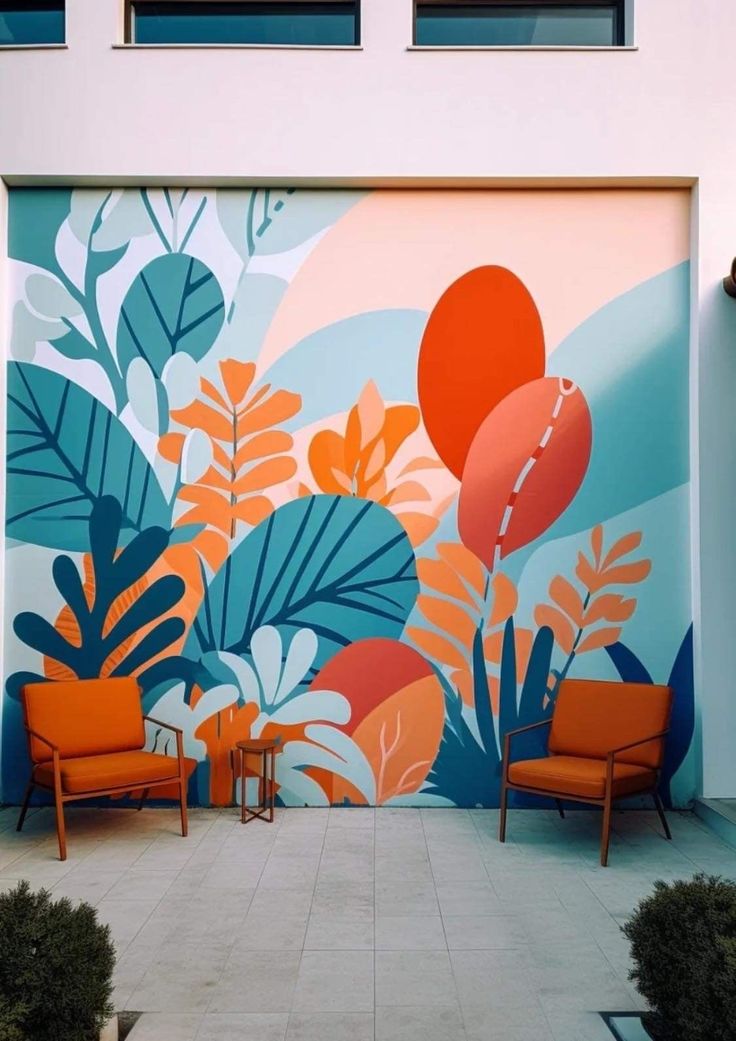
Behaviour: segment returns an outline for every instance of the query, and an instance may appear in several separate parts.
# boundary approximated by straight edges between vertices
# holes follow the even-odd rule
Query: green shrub
[[[655,1041],[733,1041],[736,1029],[736,883],[716,877],[699,874],[689,881],[656,882],[654,894],[642,901],[623,931],[630,941],[634,967],[630,975],[652,1010],[644,1021]]]
[[[112,1013],[111,998],[114,951],[109,928],[98,923],[96,910],[86,902],[75,907],[67,898],[54,902],[47,891],[32,892],[27,881],[22,881],[15,889],[0,896],[0,1041],[97,1041],[101,1028]]]

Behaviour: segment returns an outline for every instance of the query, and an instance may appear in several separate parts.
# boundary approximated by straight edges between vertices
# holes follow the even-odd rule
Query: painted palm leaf
[[[319,644],[313,667],[316,671],[344,645],[369,637],[399,637],[418,594],[415,557],[404,530],[388,510],[374,503],[347,497],[322,495],[303,498],[280,507],[247,536],[211,582],[184,652],[193,658],[213,649],[248,655],[253,633],[265,624],[278,628],[287,643],[299,629],[309,628],[318,636]]]
[[[59,374],[27,363],[9,364],[8,399],[7,531],[10,537],[38,545],[81,552],[88,548],[88,523],[93,507],[103,495],[112,495],[122,504],[122,542],[127,542],[136,533],[150,526],[170,527],[170,510],[149,464],[125,426],[100,401]]]

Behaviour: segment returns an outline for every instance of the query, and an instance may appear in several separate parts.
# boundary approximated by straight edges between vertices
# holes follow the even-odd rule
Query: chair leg
[[[604,805],[603,818],[600,863],[605,868],[608,864],[608,858],[610,841],[612,810],[612,796],[608,794]]]
[[[499,829],[499,841],[505,844],[506,834],[507,807],[508,797],[508,789],[505,781],[502,781],[501,790]]]
[[[59,859],[64,862],[67,858],[65,824],[63,804],[61,793],[60,785],[56,784],[54,793],[55,801],[56,820],[57,834],[59,846]]]
[[[187,781],[185,777],[180,778],[180,806],[181,826],[182,836],[187,838],[188,832],[187,803]]]
[[[151,789],[147,788],[143,790],[140,798],[139,803],[137,807],[137,813],[142,809],[145,802],[149,794],[150,790]]]
[[[563,804],[561,800],[555,798],[555,801],[560,818],[564,820],[565,818],[565,814]]]
[[[661,798],[658,792],[654,792],[653,797],[658,814],[667,840],[671,840],[672,838],[671,832],[665,815],[664,808]]]
[[[30,780],[27,787],[22,807],[17,824],[16,830],[19,832],[22,830],[23,824],[29,807],[32,794],[35,788],[34,781]]]

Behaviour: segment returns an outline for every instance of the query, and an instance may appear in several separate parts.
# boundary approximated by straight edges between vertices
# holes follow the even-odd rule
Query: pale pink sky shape
[[[430,311],[446,288],[462,274],[483,264],[506,266],[522,279],[534,297],[543,321],[548,355],[579,324],[609,301],[647,279],[689,258],[689,191],[676,189],[529,190],[376,190],[363,199],[324,236],[294,278],[268,332],[259,361],[261,372],[305,336],[331,323],[364,312],[398,307]]]

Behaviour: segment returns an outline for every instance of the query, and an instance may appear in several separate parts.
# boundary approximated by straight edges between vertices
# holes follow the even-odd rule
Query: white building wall
[[[362,0],[362,49],[214,48],[122,48],[122,0],[67,0],[67,48],[6,50],[0,53],[0,173],[9,184],[100,183],[220,184],[227,183],[469,185],[607,183],[694,184],[694,299],[692,388],[694,613],[704,753],[703,788],[707,796],[736,795],[736,696],[736,544],[732,517],[736,494],[736,304],[725,297],[719,285],[736,250],[736,136],[733,132],[732,77],[736,27],[736,7],[721,0],[636,0],[634,48],[621,50],[411,51],[411,0]],[[0,200],[0,231],[5,211],[5,194]],[[637,249],[636,228],[632,228],[631,251]]]

